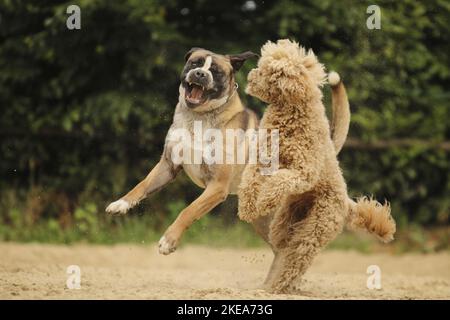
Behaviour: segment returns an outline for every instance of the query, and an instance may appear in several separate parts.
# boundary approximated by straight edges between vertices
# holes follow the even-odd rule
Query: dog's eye
[[[213,72],[217,72],[218,70],[218,69],[217,65],[213,64],[212,64],[210,68],[211,71]]]
[[[200,66],[201,64],[202,66],[203,60],[201,59],[197,60],[194,60],[190,62],[191,66],[196,67]]]

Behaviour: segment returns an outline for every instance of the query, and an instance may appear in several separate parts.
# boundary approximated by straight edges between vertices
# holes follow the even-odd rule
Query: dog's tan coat
[[[145,179],[119,200],[109,205],[106,210],[111,213],[124,213],[150,194],[158,190],[174,179],[179,171],[183,169],[195,184],[205,189],[201,195],[182,211],[166,231],[160,241],[160,253],[169,254],[175,250],[184,232],[192,223],[200,218],[226,199],[229,193],[236,193],[245,164],[240,165],[228,164],[216,164],[208,165],[204,163],[200,164],[184,163],[176,166],[172,161],[171,154],[173,145],[170,141],[166,140],[163,153],[159,162],[150,172]],[[186,129],[193,135],[194,121],[201,121],[203,130],[212,129],[221,129],[224,138],[226,129],[256,129],[259,122],[255,113],[244,107],[239,97],[235,83],[234,72],[232,63],[235,58],[238,62],[254,55],[248,52],[238,56],[222,56],[203,49],[199,49],[190,54],[189,60],[201,57],[205,58],[203,69],[209,69],[213,61],[228,77],[227,85],[222,96],[208,101],[194,109],[187,107],[184,95],[184,87],[180,85],[179,100],[174,113],[173,122],[169,130]]]

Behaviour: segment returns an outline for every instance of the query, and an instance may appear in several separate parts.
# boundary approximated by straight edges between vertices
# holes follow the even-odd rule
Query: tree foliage
[[[378,1],[381,11],[381,30],[368,30],[366,25],[368,1],[287,1],[226,1],[124,0],[112,1],[0,0],[0,149],[1,220],[8,222],[11,210],[24,203],[31,220],[54,218],[62,224],[71,222],[78,207],[94,202],[98,209],[122,194],[142,178],[158,159],[177,99],[179,77],[185,52],[191,47],[200,46],[222,53],[235,53],[248,50],[257,52],[265,41],[288,37],[315,51],[326,66],[340,73],[348,89],[352,110],[351,136],[369,144],[380,140],[419,139],[427,141],[425,145],[396,146],[380,149],[362,148],[344,148],[340,157],[351,195],[373,194],[379,199],[387,198],[393,203],[393,214],[401,223],[448,224],[450,201],[450,175],[449,152],[434,145],[449,139],[449,84],[450,3],[443,0],[421,1]],[[146,210],[155,212],[156,225],[165,223],[168,203],[192,200],[199,192],[186,177],[180,177],[169,189],[152,197]],[[68,30],[66,7],[75,3],[81,7],[81,30]],[[241,95],[248,106],[262,114],[264,105],[245,95],[241,88]],[[248,71],[256,62],[246,64],[237,76],[243,89]],[[231,216],[235,214],[234,205],[225,205],[223,210]]]

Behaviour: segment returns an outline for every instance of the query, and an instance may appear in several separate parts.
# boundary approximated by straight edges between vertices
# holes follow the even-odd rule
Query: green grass
[[[132,243],[149,243],[158,241],[164,232],[152,229],[145,223],[133,219],[126,222],[122,222],[113,226],[105,224],[101,224],[88,230],[81,229],[77,226],[64,229],[59,228],[56,222],[52,220],[45,223],[40,223],[31,227],[21,228],[12,228],[4,225],[0,226],[0,241],[33,242],[58,243],[70,243],[83,242],[99,244]],[[260,246],[265,243],[256,235],[251,226],[241,222],[228,226],[224,226],[220,221],[195,225],[187,230],[183,238],[183,243],[191,243],[215,246],[250,247]]]
[[[95,205],[89,204],[76,209],[71,222],[64,227],[60,220],[53,218],[42,219],[32,223],[23,212],[15,209],[9,211],[5,223],[0,223],[0,241],[59,243],[68,244],[82,242],[98,244],[137,243],[156,243],[169,225],[175,218],[180,210],[184,207],[183,203],[174,202],[169,204],[169,213],[161,220],[156,219],[158,215],[133,213],[124,216],[114,217],[109,217],[98,210]],[[327,248],[333,249],[356,250],[362,252],[386,251],[396,253],[411,251],[428,253],[445,250],[449,250],[450,236],[450,227],[444,227],[437,229],[428,230],[416,225],[410,225],[397,231],[395,240],[389,244],[383,244],[367,233],[346,231],[339,235]],[[198,244],[221,247],[250,247],[267,246],[261,238],[256,234],[251,225],[243,222],[234,216],[225,223],[222,216],[212,213],[195,222],[185,233],[181,244]]]
[[[148,215],[132,215],[113,217],[105,217],[104,213],[96,213],[94,207],[89,210],[76,210],[74,221],[71,225],[65,228],[55,219],[42,220],[36,223],[30,224],[20,219],[13,218],[11,224],[0,224],[0,241],[31,242],[58,243],[70,243],[83,242],[99,244],[132,243],[149,243],[158,241],[169,224],[155,226],[154,216]],[[249,224],[237,220],[233,223],[225,224],[220,217],[205,216],[194,224],[191,228],[186,231],[183,238],[183,243],[192,243],[216,246],[249,247],[262,246],[263,242]],[[165,220],[168,222],[173,220],[170,214]]]

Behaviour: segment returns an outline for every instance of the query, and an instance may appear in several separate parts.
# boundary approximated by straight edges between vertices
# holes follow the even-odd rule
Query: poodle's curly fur
[[[348,197],[346,185],[336,155],[346,137],[337,148],[330,135],[330,127],[322,100],[321,87],[326,83],[327,77],[323,66],[311,50],[307,51],[296,43],[289,40],[280,40],[276,43],[268,41],[262,48],[258,66],[249,73],[248,78],[247,93],[269,104],[261,121],[260,128],[279,130],[279,159],[280,169],[272,175],[260,175],[258,165],[248,165],[244,171],[239,189],[239,217],[246,221],[252,221],[263,216],[271,217],[268,239],[275,253],[275,259],[266,282],[271,290],[277,292],[285,292],[292,289],[293,280],[304,273],[320,250],[338,235],[345,224],[366,229],[387,241],[392,240],[396,225],[390,215],[390,205],[382,205],[372,199],[362,198],[355,202]]]

